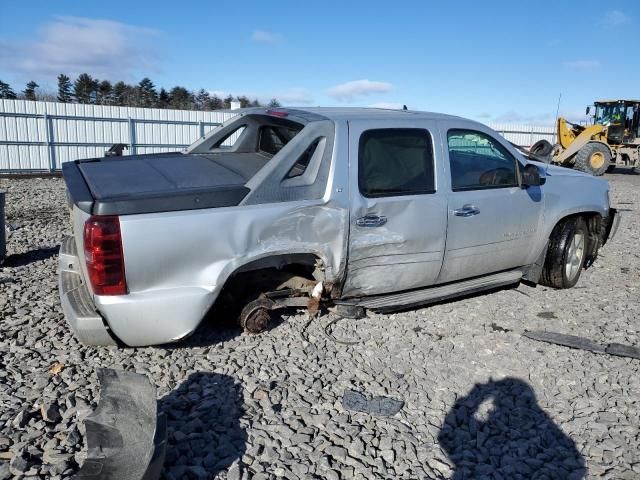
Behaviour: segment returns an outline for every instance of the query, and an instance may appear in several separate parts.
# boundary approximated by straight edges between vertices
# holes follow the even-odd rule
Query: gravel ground
[[[77,342],[65,324],[57,296],[57,244],[70,233],[61,179],[0,180],[0,188],[8,189],[7,213],[12,229],[8,241],[9,256],[0,273],[0,479],[25,477],[68,478],[85,457],[83,419],[95,406],[99,392],[95,367],[123,368],[146,374],[157,387],[160,410],[168,415],[169,445],[163,476],[167,479],[372,478],[632,478],[640,478],[640,361],[537,343],[520,336],[525,329],[543,329],[586,336],[596,341],[640,345],[640,262],[638,254],[640,177],[625,173],[611,176],[614,205],[627,210],[617,238],[603,249],[597,263],[584,273],[577,288],[561,291],[523,286],[393,315],[373,315],[363,320],[343,320],[331,326],[333,338],[358,340],[352,347],[334,341],[324,333],[332,317],[324,316],[309,323],[303,314],[287,316],[276,328],[258,336],[244,335],[232,328],[206,325],[187,341],[167,347],[128,349],[84,347]],[[347,389],[403,400],[403,409],[392,417],[345,411],[340,400]]]

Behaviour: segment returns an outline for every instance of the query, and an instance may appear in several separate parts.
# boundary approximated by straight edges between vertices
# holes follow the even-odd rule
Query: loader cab
[[[634,100],[620,100],[616,101],[603,101],[594,103],[595,109],[595,113],[593,119],[596,125],[603,125],[607,127],[607,140],[610,145],[632,143],[635,139],[640,137],[640,101]],[[586,112],[589,113],[589,107]]]

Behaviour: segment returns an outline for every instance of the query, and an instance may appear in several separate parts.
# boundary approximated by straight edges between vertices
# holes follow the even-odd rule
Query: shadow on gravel
[[[228,469],[234,461],[242,457],[246,449],[247,436],[240,424],[240,419],[244,413],[242,389],[235,381],[233,377],[221,374],[199,372],[190,375],[179,387],[159,400],[157,409],[167,416],[167,449],[162,478],[168,480],[213,478],[218,472]]]
[[[485,384],[477,384],[468,395],[459,399],[447,415],[438,437],[441,446],[455,465],[454,480],[485,478],[524,479],[541,479],[546,478],[579,480],[586,476],[585,462],[572,439],[563,433],[537,403],[534,391],[526,382],[511,377],[498,381],[491,381]]]
[[[31,263],[48,259],[58,254],[59,246],[49,247],[35,249],[19,254],[14,254],[7,256],[2,266],[7,267],[12,267],[12,268],[25,266]]]

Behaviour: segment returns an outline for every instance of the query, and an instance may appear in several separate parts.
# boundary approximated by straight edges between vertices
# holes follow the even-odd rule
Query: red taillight
[[[271,109],[266,111],[266,113],[270,115],[282,118],[284,118],[288,116],[288,112],[280,110],[273,110]]]
[[[85,222],[84,231],[84,245],[85,257],[89,280],[96,295],[123,295],[127,293],[124,262],[119,219],[117,216],[92,216]]]

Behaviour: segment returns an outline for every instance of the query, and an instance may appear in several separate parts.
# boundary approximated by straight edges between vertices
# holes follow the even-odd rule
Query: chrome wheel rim
[[[582,233],[576,233],[573,237],[570,245],[565,266],[565,272],[566,276],[569,281],[573,280],[577,275],[581,269],[584,252],[585,237]]]

